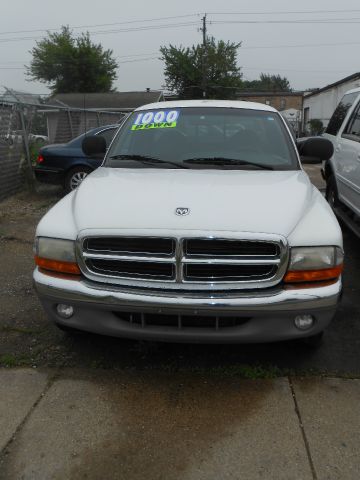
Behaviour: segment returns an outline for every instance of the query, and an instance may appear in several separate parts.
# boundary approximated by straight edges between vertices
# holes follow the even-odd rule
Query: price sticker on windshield
[[[166,128],[175,128],[180,114],[180,110],[161,110],[157,111],[150,111],[138,113],[135,119],[131,128],[132,131],[145,130],[151,129]]]

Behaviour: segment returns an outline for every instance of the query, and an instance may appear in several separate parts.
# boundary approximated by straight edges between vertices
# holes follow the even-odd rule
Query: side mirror
[[[84,138],[82,142],[82,149],[85,155],[89,157],[98,158],[102,159],[106,152],[106,143],[105,138],[100,135],[96,136],[89,136]]]
[[[302,163],[307,164],[317,164],[330,159],[334,153],[334,149],[333,145],[331,141],[322,137],[308,137],[308,138],[297,139],[297,146],[298,150]]]

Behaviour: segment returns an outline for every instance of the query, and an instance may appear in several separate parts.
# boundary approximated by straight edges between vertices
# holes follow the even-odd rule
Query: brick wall
[[[280,111],[289,109],[294,108],[294,109],[302,111],[303,97],[302,93],[300,94],[295,94],[293,93],[289,94],[278,92],[280,93],[258,94],[249,94],[239,95],[238,100],[244,100],[248,101],[261,103],[269,105],[275,108]]]

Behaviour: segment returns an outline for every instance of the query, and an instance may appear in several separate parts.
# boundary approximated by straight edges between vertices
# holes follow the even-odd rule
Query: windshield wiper
[[[120,154],[118,155],[114,155],[109,157],[109,159],[114,160],[118,159],[127,160],[131,160],[140,162],[144,164],[167,164],[175,166],[177,168],[185,168],[183,169],[190,168],[186,166],[179,163],[174,162],[167,160],[160,159],[160,158],[142,155],[132,155]]]
[[[230,165],[228,166],[236,165],[247,166],[245,165],[256,167],[260,169],[270,170],[274,170],[274,168],[266,165],[253,162],[250,162],[246,160],[235,159],[220,157],[198,157],[184,160],[184,162],[191,164],[198,165],[225,165],[223,166]]]

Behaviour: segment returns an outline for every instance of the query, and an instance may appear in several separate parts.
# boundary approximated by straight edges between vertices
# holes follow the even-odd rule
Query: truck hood
[[[90,229],[159,230],[229,232],[257,232],[277,234],[288,236],[311,205],[313,188],[307,175],[302,170],[292,171],[196,170],[162,169],[127,169],[99,168],[85,179],[73,197],[73,215],[75,224],[78,231]],[[190,213],[185,216],[177,216],[174,211],[179,207],[190,208]]]

